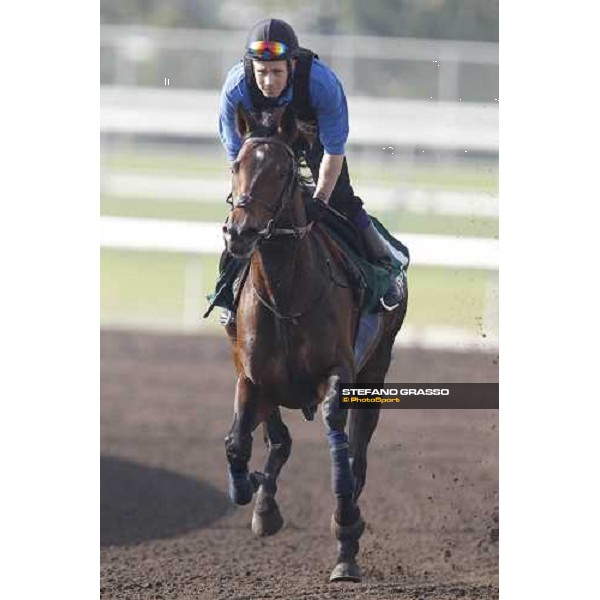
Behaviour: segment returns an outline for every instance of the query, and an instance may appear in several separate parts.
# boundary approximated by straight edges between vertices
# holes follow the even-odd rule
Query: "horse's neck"
[[[289,227],[294,226],[301,227],[307,225],[307,219],[306,210],[304,206],[303,191],[298,184],[296,184],[291,201],[277,218],[277,227]]]
[[[318,251],[310,234],[301,239],[286,236],[274,239],[263,244],[255,254],[251,265],[254,284],[272,302],[276,305],[278,311],[283,312],[289,311],[296,307],[301,307],[306,296],[311,294],[316,280],[319,276],[318,265]],[[304,210],[296,212],[289,220],[289,225],[306,226],[306,219]],[[287,226],[287,219],[282,222],[282,226]]]

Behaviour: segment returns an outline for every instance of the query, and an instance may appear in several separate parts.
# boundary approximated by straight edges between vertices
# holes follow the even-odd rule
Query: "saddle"
[[[388,268],[371,262],[368,255],[363,241],[363,237],[354,225],[343,215],[327,205],[319,222],[327,234],[330,244],[337,249],[336,255],[340,263],[353,282],[361,312],[366,313],[378,312],[380,308],[379,301],[388,288],[390,274]],[[390,243],[400,252],[399,256],[408,256],[408,249],[391,235],[379,220],[369,214],[369,216],[374,225],[385,238]],[[404,265],[398,258],[393,257],[390,267],[396,277],[404,276]]]

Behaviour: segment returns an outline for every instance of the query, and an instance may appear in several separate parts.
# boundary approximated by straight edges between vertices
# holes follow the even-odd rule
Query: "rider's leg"
[[[238,291],[240,273],[247,262],[245,259],[237,259],[233,257],[224,249],[219,262],[219,281],[221,289],[215,291],[220,296],[216,304],[223,308],[219,321],[223,326],[235,325],[235,297]]]
[[[381,306],[389,311],[393,310],[398,307],[403,299],[405,292],[404,288],[402,284],[403,278],[396,276],[392,269],[392,262],[393,256],[389,246],[369,219],[368,225],[362,231],[365,242],[372,261],[378,263],[386,268],[390,275],[390,283],[386,291],[380,301]]]
[[[235,323],[235,315],[233,311],[227,308],[223,308],[220,316],[219,321],[221,325],[226,326],[231,323]],[[225,248],[222,254],[219,261],[219,274],[223,273],[232,259],[232,257]]]
[[[342,169],[329,201],[330,206],[345,215],[363,235],[364,240],[370,260],[385,267],[389,273],[389,286],[380,301],[381,305],[387,310],[393,310],[398,307],[405,294],[402,278],[397,278],[391,269],[392,259],[392,253],[387,243],[380,235],[364,209],[362,200],[355,195],[350,180],[347,159],[344,158]],[[316,143],[307,159],[307,161],[314,178],[318,178],[318,168],[323,155],[323,146]]]

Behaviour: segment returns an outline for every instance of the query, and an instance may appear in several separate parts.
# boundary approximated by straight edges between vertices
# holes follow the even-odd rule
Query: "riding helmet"
[[[289,60],[294,57],[299,47],[298,39],[292,27],[284,21],[279,19],[264,19],[257,22],[251,29],[248,35],[246,45],[246,52],[245,56],[252,59],[264,61],[277,60]],[[267,44],[260,44],[260,42],[267,42]],[[276,44],[268,44],[268,42],[274,43]]]

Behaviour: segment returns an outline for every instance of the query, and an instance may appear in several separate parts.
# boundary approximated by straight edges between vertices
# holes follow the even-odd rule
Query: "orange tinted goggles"
[[[272,60],[286,55],[288,51],[288,46],[285,44],[280,42],[266,41],[257,41],[251,43],[248,49],[249,55],[254,58],[266,60]]]

